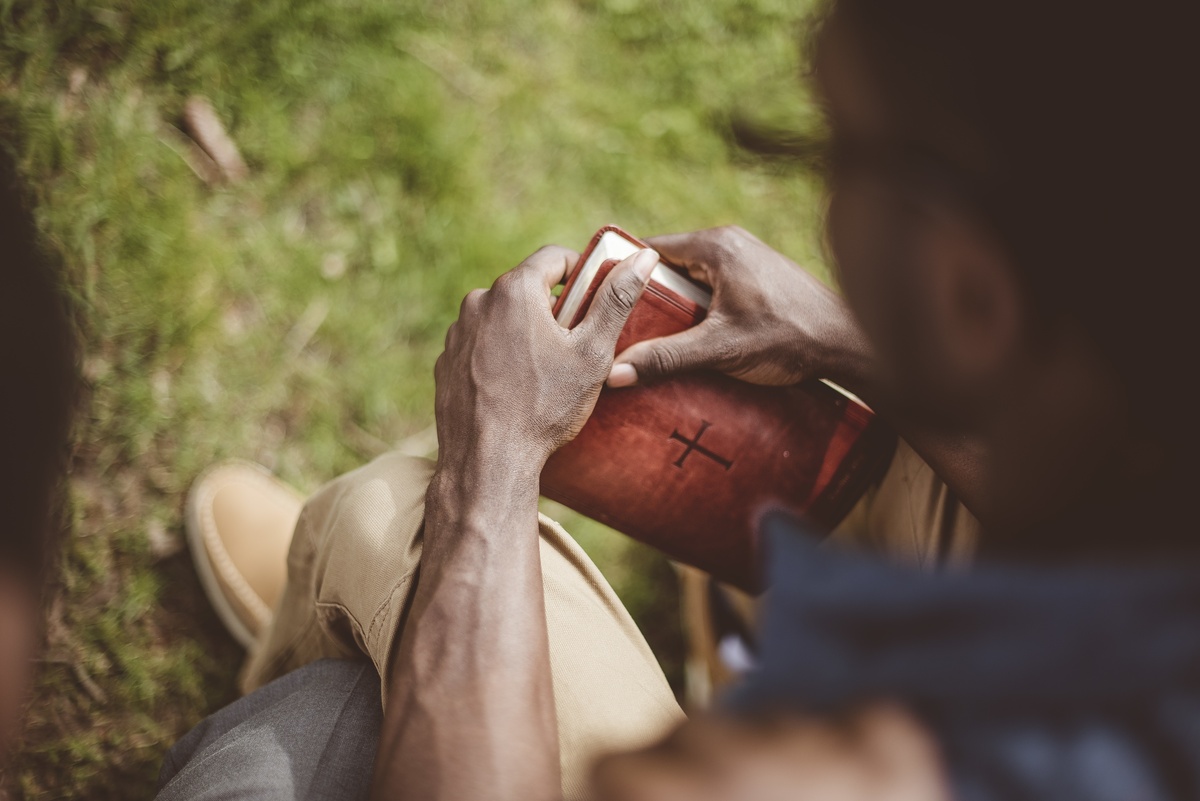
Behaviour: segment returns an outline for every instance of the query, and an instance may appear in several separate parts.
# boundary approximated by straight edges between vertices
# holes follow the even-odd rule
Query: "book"
[[[768,509],[783,509],[832,530],[889,463],[896,436],[861,402],[833,385],[815,380],[788,387],[756,386],[713,371],[695,371],[644,385],[602,390],[593,413],[577,437],[551,456],[541,476],[542,495],[749,592],[761,589],[756,527],[759,516]],[[638,341],[676,334],[704,320],[712,293],[681,270],[660,260],[619,337],[616,354]],[[598,287],[617,263],[647,245],[614,225],[598,230],[572,271],[553,311],[558,322],[571,329],[582,320]]]

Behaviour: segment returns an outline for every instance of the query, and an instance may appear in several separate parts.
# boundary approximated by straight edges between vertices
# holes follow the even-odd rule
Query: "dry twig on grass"
[[[236,183],[244,179],[248,173],[248,168],[236,145],[226,132],[212,105],[205,97],[193,96],[184,104],[183,119],[187,132],[206,154],[215,162],[224,178],[231,183]]]

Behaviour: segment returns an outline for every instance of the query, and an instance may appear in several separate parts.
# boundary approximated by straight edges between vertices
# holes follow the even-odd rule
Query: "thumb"
[[[716,367],[717,353],[709,341],[711,326],[704,322],[675,335],[642,341],[632,345],[616,357],[607,382],[610,387],[620,387],[629,386],[644,380],[655,380],[686,371]]]
[[[590,339],[604,344],[611,354],[625,324],[642,294],[659,259],[657,252],[651,249],[642,249],[628,257],[614,267],[597,291],[584,319],[578,327],[585,340]]]

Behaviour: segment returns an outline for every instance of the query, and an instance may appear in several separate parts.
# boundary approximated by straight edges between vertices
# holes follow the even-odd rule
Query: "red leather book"
[[[552,456],[541,476],[543,495],[743,589],[759,590],[756,521],[766,508],[784,508],[831,528],[839,522],[886,465],[894,447],[894,436],[866,406],[825,382],[813,381],[790,387],[760,387],[712,372],[697,372],[646,385],[602,391],[593,414],[577,438]],[[618,340],[617,353],[635,342],[680,332],[704,319],[711,293],[671,265],[660,263]],[[613,225],[599,230],[577,263],[554,310],[562,325],[572,328],[583,318],[595,292],[615,263],[646,245]]]

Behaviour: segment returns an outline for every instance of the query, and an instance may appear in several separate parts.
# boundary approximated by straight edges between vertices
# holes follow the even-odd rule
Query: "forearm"
[[[424,547],[418,584],[388,681],[389,695],[374,776],[373,799],[546,799],[559,797],[559,761],[540,562],[537,515],[538,475],[537,467],[470,458],[440,466],[427,493]]]

